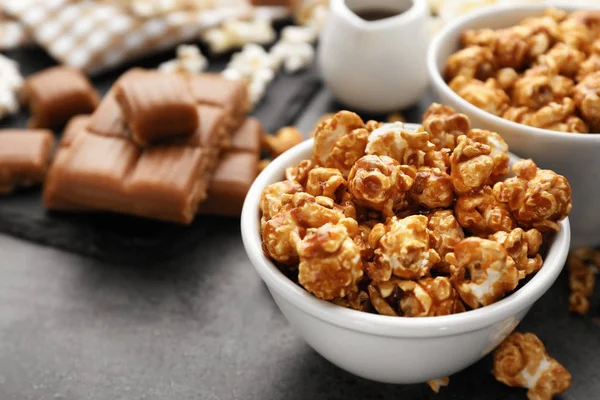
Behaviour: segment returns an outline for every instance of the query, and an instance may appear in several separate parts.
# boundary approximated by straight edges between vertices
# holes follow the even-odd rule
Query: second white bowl
[[[600,170],[600,134],[571,134],[530,127],[500,118],[476,107],[460,97],[444,81],[442,74],[446,61],[450,55],[459,49],[460,33],[467,29],[482,28],[502,28],[514,25],[527,17],[541,15],[548,6],[543,4],[528,5],[492,6],[473,13],[459,19],[445,27],[431,44],[428,55],[428,70],[433,88],[444,103],[469,116],[474,127],[491,130],[499,133],[509,145],[512,152],[521,157],[532,158],[542,168],[552,169],[568,178],[573,192],[573,209],[570,219],[573,231],[572,247],[600,245],[600,209],[597,205],[596,199],[600,198],[600,181],[598,177]],[[577,7],[568,6],[560,7],[573,12]]]

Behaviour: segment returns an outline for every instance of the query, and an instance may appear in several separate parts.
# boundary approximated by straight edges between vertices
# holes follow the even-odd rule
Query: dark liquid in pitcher
[[[404,11],[399,11],[390,9],[382,8],[365,8],[354,11],[357,16],[364,20],[369,21],[375,21],[393,17],[403,12]]]

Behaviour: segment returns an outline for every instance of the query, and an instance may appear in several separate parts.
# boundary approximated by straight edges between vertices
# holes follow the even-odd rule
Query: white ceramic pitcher
[[[386,112],[401,109],[417,102],[426,89],[428,82],[426,67],[426,54],[429,37],[427,25],[428,15],[426,0],[330,0],[331,8],[329,19],[322,33],[319,46],[319,62],[323,78],[326,84],[337,98],[351,108],[371,112]],[[366,21],[353,12],[366,9],[382,9],[399,12],[395,16],[374,21]]]

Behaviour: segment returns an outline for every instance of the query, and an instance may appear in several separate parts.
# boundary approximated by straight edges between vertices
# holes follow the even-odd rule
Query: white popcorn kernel
[[[204,71],[208,66],[208,62],[197,46],[189,45],[179,45],[176,52],[178,58],[163,63],[159,65],[159,70],[167,72],[176,72],[194,74],[198,74]]]
[[[274,69],[275,64],[272,56],[260,46],[255,44],[246,44],[241,52],[234,54],[228,66],[228,68],[236,69],[246,77],[251,78],[257,71],[265,69]]]
[[[249,99],[252,105],[256,105],[264,96],[266,89],[267,84],[258,80],[250,82],[248,86]]]
[[[279,42],[272,48],[271,53],[273,57],[284,65],[286,72],[292,73],[306,68],[310,66],[314,58],[314,49],[309,43],[299,43]]]
[[[315,25],[307,25],[305,26],[288,26],[284,28],[281,33],[281,41],[285,42],[296,43],[311,43],[315,42],[318,36],[319,32]]]
[[[223,28],[227,32],[234,38],[238,45],[242,45],[248,43],[268,44],[275,40],[276,34],[270,22],[266,20],[242,21],[234,20],[225,23]]]
[[[221,74],[224,78],[232,80],[243,80],[244,76],[237,70],[232,68],[228,68],[223,71],[222,72]]]

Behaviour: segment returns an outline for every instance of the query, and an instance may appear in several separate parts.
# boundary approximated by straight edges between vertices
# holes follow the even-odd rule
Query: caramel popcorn
[[[509,171],[509,165],[508,146],[501,136],[494,132],[478,129],[472,129],[467,135],[468,138],[472,140],[489,146],[491,150],[490,155],[493,162],[493,167],[492,172],[488,181],[491,184],[499,181],[507,175]]]
[[[518,272],[515,266],[515,262],[508,255],[506,250],[499,244],[493,241],[476,237],[471,237],[463,240],[455,246],[454,251],[446,255],[446,260],[451,266],[453,273],[451,280],[463,301],[473,309],[489,305],[497,301],[507,293],[515,289],[518,283]]]
[[[300,131],[294,127],[285,127],[281,129],[274,135],[265,134],[262,139],[267,152],[274,158],[275,158],[291,148],[302,142],[304,139]]]
[[[560,102],[563,98],[568,97],[574,86],[573,80],[560,75],[550,76],[526,75],[516,81],[512,93],[512,102],[514,106],[521,106],[533,109],[538,109],[552,102]]]
[[[526,107],[511,107],[503,114],[503,118],[529,126],[557,131],[575,133],[588,133],[588,127],[585,122],[575,115],[575,102],[570,98],[564,98],[561,103],[552,102],[536,111],[533,111]]]
[[[509,232],[498,231],[488,238],[498,243],[504,247],[509,255],[515,262],[516,267],[519,272],[519,279],[523,279],[528,275],[538,271],[542,266],[542,259],[540,254],[538,254],[542,241],[542,235],[537,229],[532,229],[525,231],[519,227]]]
[[[449,175],[437,168],[420,167],[417,171],[413,184],[409,191],[409,195],[410,199],[419,205],[431,209],[442,208],[446,208],[452,205],[454,198],[454,188]]]
[[[339,170],[332,168],[326,168],[319,167],[312,169],[309,173],[308,180],[306,186],[306,192],[314,196],[323,196],[335,199],[340,197],[339,190],[344,191],[347,185],[346,181]]]
[[[461,35],[461,48],[447,59],[444,74],[450,88],[467,101],[479,108],[492,114],[521,124],[548,130],[577,133],[600,132],[600,101],[596,93],[600,88],[600,11],[580,10],[569,14],[559,9],[547,9],[543,15],[525,18],[517,25],[503,29],[466,29]]]
[[[348,188],[354,199],[357,204],[382,212],[387,216],[393,215],[394,211],[405,206],[405,201],[406,193],[413,185],[416,174],[414,167],[400,165],[396,160],[386,156],[367,155],[361,158],[353,165],[348,178]]]
[[[316,129],[315,134],[313,152],[313,158],[316,163],[322,166],[329,167],[335,167],[334,161],[330,159],[337,142],[339,139],[349,134],[356,129],[366,128],[362,120],[357,114],[347,111],[342,111],[329,118],[322,122]]]
[[[343,297],[355,289],[357,284],[363,276],[362,264],[359,249],[349,236],[347,229],[344,225],[328,223],[320,227],[308,229],[306,235],[297,246],[297,250],[300,259],[298,276],[299,282],[304,288],[319,298],[326,300],[331,300],[337,297]]]
[[[550,170],[539,169],[532,160],[521,160],[513,165],[512,171],[517,175],[493,186],[494,196],[500,201],[507,204],[514,218],[521,227],[528,228],[535,228],[542,232],[559,231],[558,222],[567,217],[572,208],[571,189],[566,178]]]
[[[317,297],[349,309],[391,316],[416,317],[447,315],[492,304],[516,289],[519,281],[536,273],[543,266],[540,252],[542,233],[559,229],[558,222],[570,212],[570,189],[565,178],[551,171],[538,169],[529,159],[513,165],[514,177],[508,178],[508,146],[498,133],[472,128],[468,118],[443,105],[433,104],[424,115],[423,124],[415,131],[406,130],[402,123],[363,122],[356,114],[344,110],[322,121],[317,128],[312,158],[285,169],[285,180],[266,186],[260,201],[263,251],[287,275],[295,275],[300,285]],[[588,305],[589,278],[578,268],[572,276],[571,309],[581,312]],[[552,71],[546,66],[539,66],[530,76],[551,76]],[[588,252],[581,256],[600,264],[600,253]],[[532,112],[538,113],[555,102]]]
[[[509,104],[510,99],[496,80],[491,78],[483,82],[476,79],[472,79],[459,75],[450,82],[450,88],[467,101],[475,106],[495,115],[500,116],[505,111]]]
[[[441,272],[450,273],[449,265],[445,260],[446,255],[454,250],[454,246],[464,239],[464,232],[451,210],[440,210],[429,215],[428,229],[430,236],[430,246],[437,252],[440,257],[440,262],[432,267]]]
[[[456,144],[456,137],[469,133],[470,127],[470,122],[467,116],[457,112],[451,107],[443,105],[434,102],[427,110],[423,117],[423,130],[429,133],[429,140],[436,146],[436,150],[448,149],[453,150]]]
[[[443,377],[445,378],[440,378],[432,380],[427,382],[428,386],[436,393],[440,393],[439,392],[442,386],[443,387],[448,386],[450,380],[449,377]]]
[[[574,99],[577,109],[581,114],[590,124],[593,128],[593,132],[599,132],[600,124],[600,72],[594,72],[585,77],[574,89]]]
[[[416,317],[438,316],[454,314],[466,311],[464,305],[448,278],[444,277],[424,278],[417,281],[403,280],[392,280],[384,282],[371,283],[368,288],[370,298],[374,308],[382,315]]]
[[[385,225],[381,224],[373,228],[369,237],[369,241],[375,249],[375,256],[374,263],[370,265],[367,272],[370,278],[377,281],[388,281],[392,274],[397,277],[405,279],[416,279],[426,276],[433,265],[439,262],[440,258],[437,252],[430,248],[429,241],[428,220],[426,216],[414,215],[401,219],[394,217],[389,218]]]
[[[293,167],[288,167],[285,172],[286,179],[291,181],[295,181],[299,183],[303,186],[305,186],[308,179],[308,173],[316,166],[312,160],[302,160],[297,166]]]
[[[456,217],[462,227],[478,235],[488,235],[500,231],[508,232],[517,226],[508,207],[496,199],[490,187],[485,187],[477,191],[474,191],[458,196],[455,206]]]
[[[490,146],[470,139],[466,136],[459,136],[457,140],[458,144],[452,153],[450,161],[451,165],[451,179],[457,194],[463,194],[480,188],[484,186],[494,171],[494,159],[490,156],[491,152]]]
[[[595,268],[586,264],[589,260],[586,256],[574,251],[569,256],[567,263],[569,271],[569,285],[571,293],[569,299],[569,311],[582,315],[589,311],[590,303],[589,299],[594,291],[595,281]]]
[[[455,53],[448,58],[444,72],[444,75],[447,80],[451,80],[457,76],[463,76],[470,79],[475,78],[483,81],[493,76],[496,69],[495,61],[493,51],[486,47],[474,46],[469,46]]]
[[[571,386],[571,375],[559,362],[549,356],[543,344],[537,336],[531,333],[523,333],[513,333],[501,343],[494,353],[493,374],[498,381],[512,387],[521,387],[529,389],[526,396],[531,400],[550,400],[557,394],[565,392]]]

